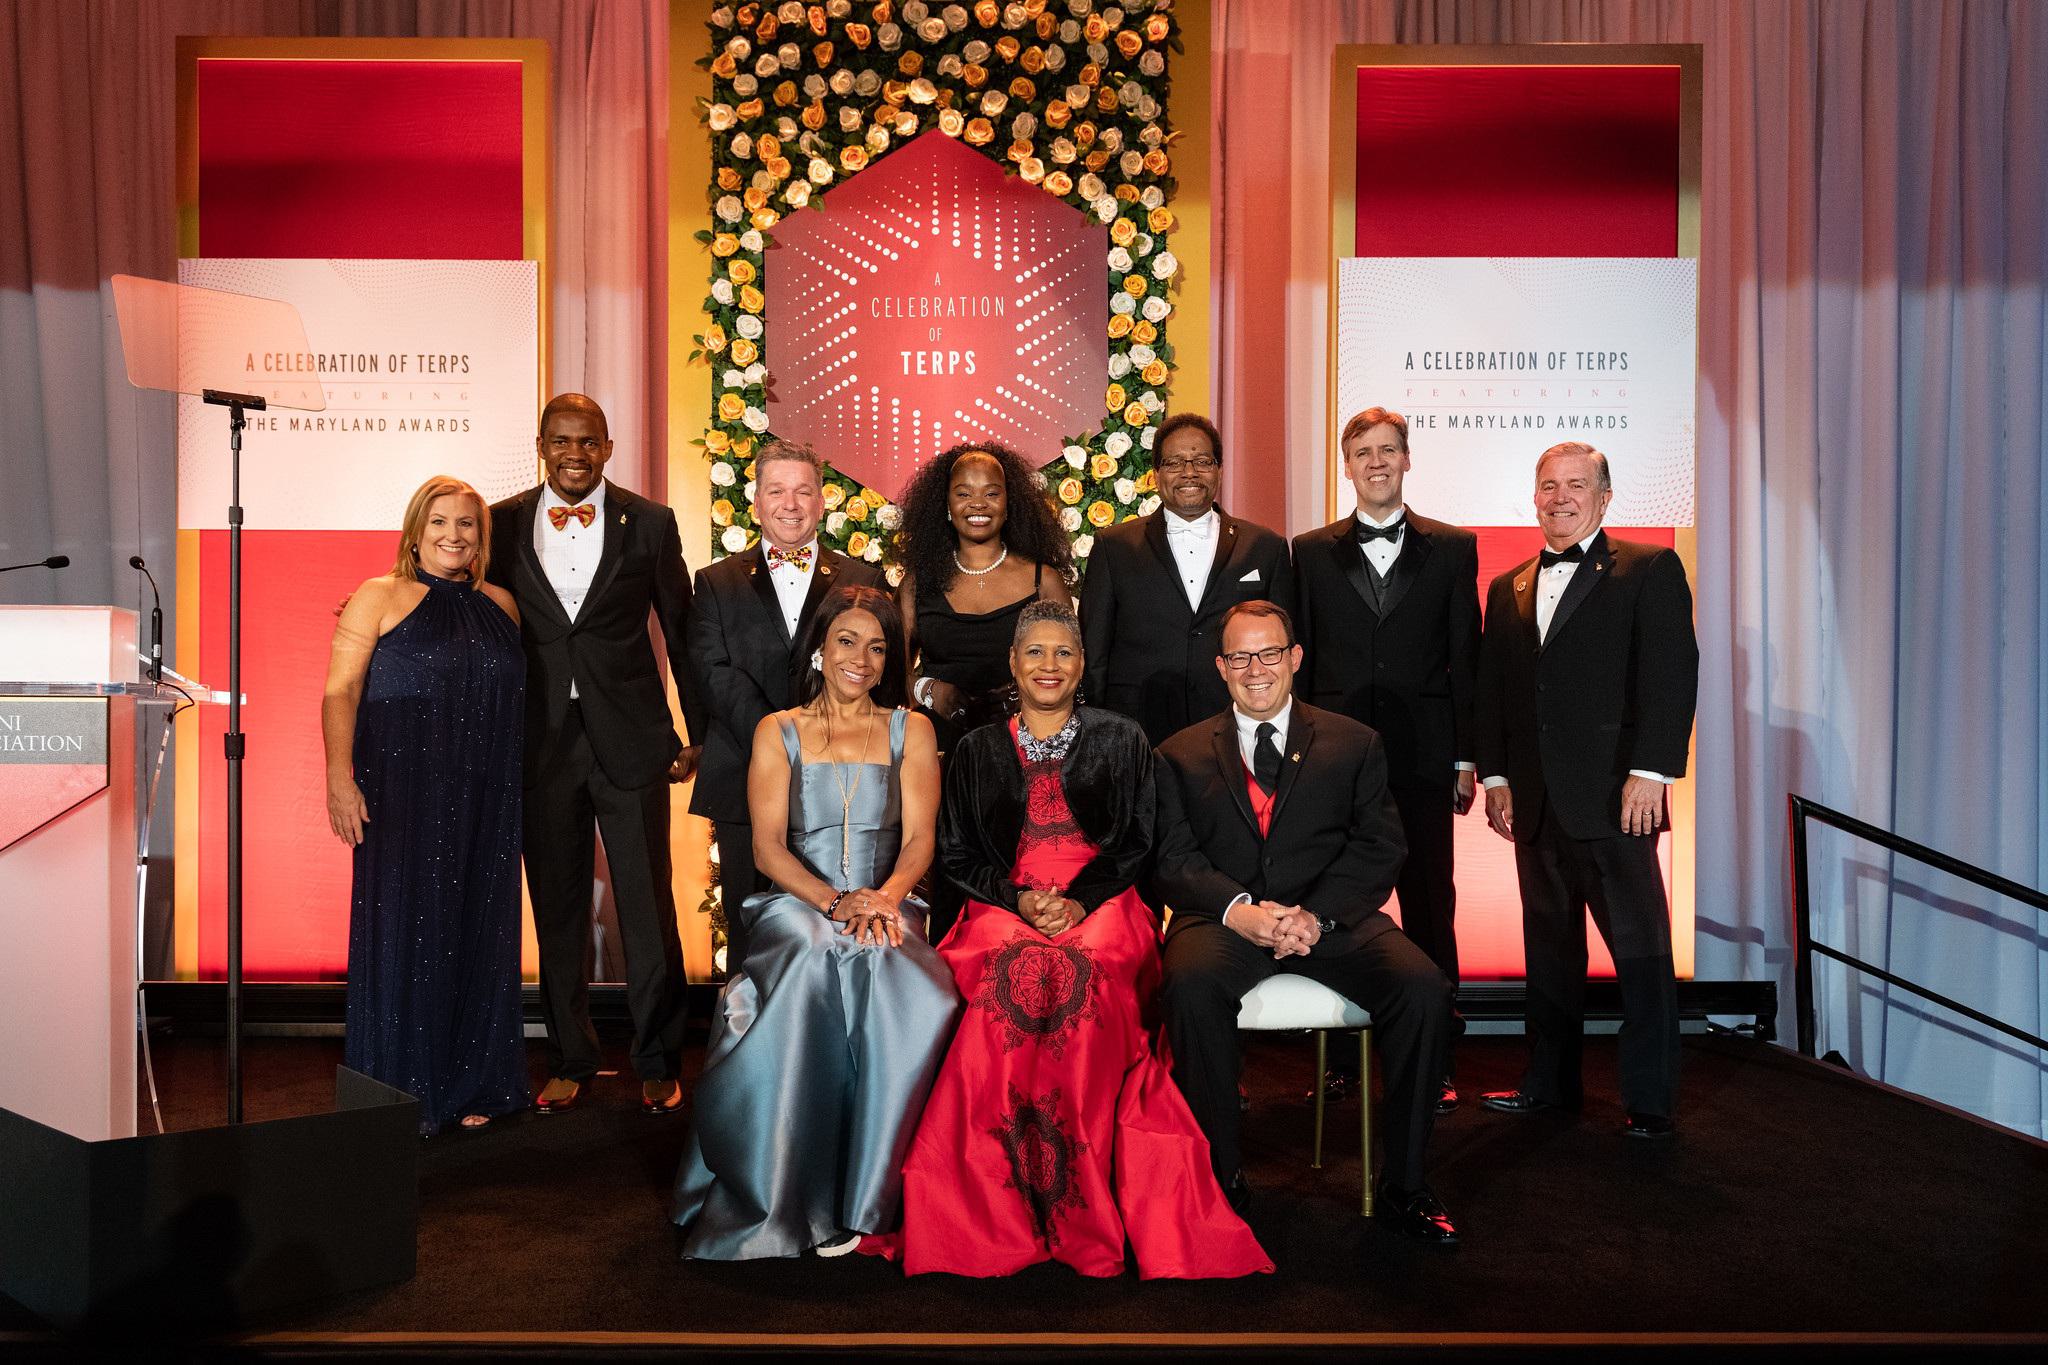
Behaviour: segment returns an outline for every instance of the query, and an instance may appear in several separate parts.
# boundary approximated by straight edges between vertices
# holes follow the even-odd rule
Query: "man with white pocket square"
[[[1079,600],[1085,652],[1084,700],[1135,718],[1155,746],[1187,726],[1220,713],[1230,700],[1215,666],[1223,616],[1238,603],[1266,599],[1292,612],[1295,601],[1294,576],[1286,539],[1267,528],[1231,516],[1217,505],[1223,455],[1221,434],[1207,417],[1185,412],[1169,418],[1159,427],[1154,449],[1160,505],[1153,513],[1102,530],[1094,542]]]

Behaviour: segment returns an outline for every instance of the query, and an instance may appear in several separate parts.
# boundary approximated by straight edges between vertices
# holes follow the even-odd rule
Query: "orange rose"
[[[1164,233],[1172,229],[1174,225],[1174,218],[1170,210],[1162,206],[1150,211],[1148,222],[1151,231],[1155,233]]]
[[[1101,528],[1109,525],[1115,520],[1115,509],[1108,503],[1099,499],[1089,506],[1086,518],[1093,527]]]
[[[914,51],[903,53],[898,60],[898,70],[904,76],[915,77],[922,71],[924,60],[922,54]]]
[[[1118,31],[1115,41],[1119,53],[1127,60],[1136,58],[1143,48],[1145,39],[1137,32],[1129,29]]]
[[[817,36],[823,36],[828,30],[828,17],[823,6],[811,5],[806,12],[806,19],[811,32]]]
[[[714,428],[707,433],[703,442],[708,455],[720,455],[729,451],[731,443],[730,436],[722,430]]]
[[[1000,7],[995,0],[978,0],[973,9],[974,20],[982,27],[987,28],[997,26],[1000,16]]]
[[[1109,320],[1107,328],[1108,334],[1113,339],[1121,338],[1131,334],[1133,330],[1133,324],[1130,316],[1122,314],[1112,314]]]
[[[1043,114],[1043,120],[1046,126],[1057,130],[1065,128],[1072,116],[1072,108],[1062,101],[1056,100],[1048,104]]]
[[[1091,14],[1085,23],[1083,31],[1085,43],[1100,44],[1105,40],[1109,31],[1106,19],[1101,14]]]
[[[1138,232],[1137,226],[1131,219],[1119,216],[1111,225],[1110,236],[1116,246],[1128,247],[1134,242]]]
[[[964,84],[971,88],[979,89],[987,80],[987,70],[978,64],[970,63],[964,67],[961,77]]]
[[[1157,487],[1157,478],[1155,470],[1147,469],[1135,482],[1134,487],[1139,494],[1148,494],[1154,492]]]
[[[763,232],[771,230],[779,221],[780,215],[776,210],[769,208],[764,208],[752,213],[750,220],[751,225],[756,229]]]
[[[755,144],[758,156],[764,163],[780,155],[780,141],[772,134],[763,134],[757,139]]]
[[[714,354],[724,349],[726,345],[726,338],[721,326],[713,324],[705,331],[700,340],[706,351]]]
[[[714,77],[725,79],[731,79],[736,73],[736,61],[729,52],[721,52],[711,63],[710,70]]]
[[[1128,183],[1124,183],[1117,186],[1112,192],[1115,198],[1125,203],[1136,202],[1140,197],[1140,192],[1135,186]]]
[[[1134,427],[1142,427],[1148,424],[1151,416],[1142,403],[1132,402],[1124,409],[1123,416],[1126,423]]]
[[[798,98],[798,90],[794,81],[785,80],[777,85],[772,95],[773,101],[778,107],[788,107],[794,104]]]
[[[1072,193],[1074,186],[1072,178],[1065,171],[1055,171],[1046,177],[1043,185],[1046,190],[1060,197],[1064,197]]]
[[[848,173],[858,172],[868,164],[868,155],[864,147],[859,145],[849,145],[841,149],[839,159],[841,167]]]
[[[731,345],[731,358],[735,364],[742,366],[751,365],[759,356],[759,348],[754,341],[742,337],[734,339]]]
[[[720,498],[711,505],[711,516],[714,524],[722,527],[731,524],[734,509],[732,503],[728,499]]]
[[[777,157],[765,163],[765,169],[778,181],[786,180],[790,177],[792,169],[791,163],[785,158]]]
[[[1017,140],[1012,143],[1007,150],[1006,155],[1008,160],[1020,163],[1031,156],[1034,147],[1028,140]]]
[[[731,450],[734,456],[738,458],[745,459],[752,455],[756,444],[754,437],[749,434],[733,438]]]
[[[1023,51],[1020,55],[1020,64],[1027,73],[1035,76],[1043,71],[1045,63],[1044,51],[1036,45]]]
[[[1014,36],[1006,35],[997,40],[994,45],[995,53],[1006,63],[1013,63],[1021,50],[1021,42]]]
[[[857,558],[863,554],[870,540],[868,533],[864,531],[855,531],[848,539],[846,553],[851,557]]]
[[[1096,106],[1099,111],[1105,114],[1113,114],[1118,106],[1117,96],[1114,90],[1106,86],[1100,89],[1096,97]]]
[[[1141,320],[1129,329],[1134,343],[1151,345],[1157,338],[1157,328],[1152,322]]]
[[[1018,76],[1011,81],[1008,88],[1011,97],[1026,102],[1033,100],[1037,94],[1035,85],[1032,81],[1022,76]]]
[[[1036,16],[1035,29],[1038,37],[1042,40],[1048,40],[1052,38],[1058,27],[1058,21],[1053,15],[1041,13]]]
[[[762,17],[755,31],[756,38],[763,44],[771,43],[779,31],[779,19],[771,12]]]
[[[1089,470],[1090,476],[1099,481],[1112,478],[1118,471],[1118,462],[1116,458],[1106,453],[1097,453],[1090,459]]]
[[[1157,387],[1164,384],[1168,377],[1168,367],[1164,361],[1155,359],[1152,363],[1146,366],[1141,373],[1141,377],[1147,385]]]
[[[739,292],[739,305],[745,312],[758,313],[763,311],[766,301],[760,290],[751,285],[745,285]]]
[[[1113,411],[1122,407],[1127,403],[1127,396],[1122,385],[1118,383],[1111,383],[1107,388],[1106,403],[1107,409]]]
[[[857,49],[866,50],[872,41],[872,31],[867,25],[855,23],[849,23],[845,30],[847,38]]]
[[[1145,29],[1147,39],[1154,43],[1164,43],[1170,35],[1170,21],[1166,15],[1156,14],[1147,19]]]
[[[832,65],[835,54],[835,47],[830,41],[815,43],[812,52],[815,64],[821,68],[828,68]]]
[[[1106,167],[1110,159],[1107,151],[1099,148],[1089,153],[1084,159],[1083,163],[1086,169],[1092,172],[1100,172]]]
[[[764,111],[763,103],[758,97],[746,101],[735,108],[736,117],[741,121],[749,121],[759,118]]]
[[[765,206],[767,201],[767,192],[764,188],[757,186],[751,186],[743,192],[742,199],[744,206],[750,211],[756,211]]]
[[[742,395],[729,391],[720,396],[717,406],[717,412],[720,420],[727,422],[738,422],[744,417],[746,404]]]
[[[1058,486],[1057,493],[1061,502],[1070,506],[1079,502],[1085,490],[1080,479],[1071,476],[1062,480]]]
[[[720,189],[728,192],[738,189],[742,183],[737,170],[729,166],[720,168],[717,175],[717,182]]]
[[[1076,143],[1080,148],[1085,149],[1092,145],[1098,135],[1096,127],[1092,121],[1085,121],[1074,128],[1073,137]]]
[[[821,102],[812,102],[804,108],[800,116],[800,121],[805,128],[814,131],[822,129],[825,122],[825,109]]]
[[[711,248],[713,256],[723,259],[734,255],[739,249],[738,237],[730,233],[719,233],[712,239]]]
[[[757,269],[748,259],[738,259],[731,262],[727,272],[735,285],[744,285],[752,283],[758,278]]]
[[[1170,163],[1168,156],[1163,149],[1153,149],[1145,154],[1143,159],[1145,170],[1155,176],[1163,176],[1167,173]]]
[[[1076,78],[1077,83],[1088,86],[1096,86],[1099,82],[1101,73],[1099,66],[1091,62],[1082,67]]]
[[[965,140],[974,145],[985,145],[993,139],[994,131],[989,119],[977,117],[966,122],[964,134]]]

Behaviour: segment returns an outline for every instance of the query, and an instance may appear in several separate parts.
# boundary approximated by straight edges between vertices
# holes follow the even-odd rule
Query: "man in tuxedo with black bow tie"
[[[704,720],[683,650],[692,592],[673,509],[620,488],[601,476],[614,448],[601,406],[585,395],[565,392],[546,404],[537,445],[547,476],[541,486],[494,505],[490,577],[516,595],[527,658],[523,853],[540,957],[540,981],[551,1073],[535,1104],[544,1113],[569,1108],[597,1073],[603,1058],[588,1012],[595,834],[602,833],[628,976],[628,1002],[634,1025],[631,1058],[647,1113],[673,1113],[682,1106],[679,1066],[686,984],[677,927],[669,849],[670,783],[690,778],[699,754],[675,733],[648,625],[650,610],[659,624],[689,733],[701,734]]]
[[[1613,493],[1607,457],[1589,445],[1569,441],[1546,450],[1537,463],[1535,506],[1547,549],[1492,581],[1487,601],[1477,708],[1479,761],[1490,826],[1514,843],[1523,906],[1530,1056],[1519,1087],[1481,1097],[1486,1108],[1513,1113],[1579,1106],[1586,948],[1584,921],[1589,909],[1614,958],[1623,1004],[1619,1063],[1626,1136],[1657,1140],[1673,1135],[1679,1059],[1679,1026],[1668,908],[1655,842],[1668,822],[1667,786],[1684,773],[1696,702],[1698,661],[1690,591],[1682,562],[1671,549],[1609,538],[1600,527]]]
[[[744,957],[747,937],[742,901],[761,887],[753,855],[747,781],[754,730],[765,716],[792,704],[796,671],[809,663],[793,657],[826,593],[839,586],[880,586],[880,569],[823,547],[816,536],[823,511],[823,468],[818,454],[807,446],[771,440],[755,456],[753,507],[762,538],[755,546],[699,570],[687,641],[707,715],[703,752],[690,809],[714,822],[728,935],[727,968],[733,971]]]
[[[1159,748],[1156,892],[1174,911],[1164,950],[1163,1014],[1177,1083],[1209,1141],[1215,1170],[1240,1212],[1249,1198],[1241,1170],[1238,1088],[1241,1058],[1236,1022],[1242,996],[1275,972],[1299,973],[1370,1010],[1384,1061],[1385,1158],[1375,1215],[1410,1236],[1447,1247],[1458,1240],[1451,1218],[1424,1181],[1425,1155],[1451,1032],[1452,998],[1446,978],[1382,910],[1397,877],[1404,850],[1381,741],[1368,727],[1295,699],[1292,688],[1302,658],[1287,613],[1269,602],[1241,603],[1225,616],[1216,666],[1232,700],[1224,713],[1181,731]]]
[[[1299,631],[1305,654],[1302,694],[1313,703],[1374,728],[1386,746],[1389,785],[1406,837],[1407,855],[1397,887],[1404,933],[1434,961],[1455,989],[1460,977],[1455,927],[1454,820],[1474,805],[1476,771],[1472,717],[1480,639],[1476,535],[1418,514],[1404,502],[1404,482],[1411,465],[1407,419],[1399,413],[1375,405],[1350,418],[1340,436],[1341,459],[1358,498],[1355,515],[1295,538]],[[1447,1072],[1437,1100],[1440,1113],[1456,1108],[1457,1092]],[[1340,1086],[1353,1077],[1335,1067],[1325,1083]]]
[[[1177,413],[1158,429],[1155,469],[1161,504],[1153,513],[1103,530],[1096,538],[1082,587],[1080,609],[1086,654],[1085,699],[1137,719],[1153,745],[1225,706],[1228,695],[1213,666],[1222,615],[1239,602],[1268,599],[1292,611],[1294,587],[1286,541],[1274,531],[1231,516],[1217,505],[1223,457],[1221,435],[1208,417]]]

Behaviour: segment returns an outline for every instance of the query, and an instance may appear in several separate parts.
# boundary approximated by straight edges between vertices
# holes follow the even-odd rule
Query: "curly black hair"
[[[1002,540],[1011,552],[1054,570],[1070,585],[1075,576],[1070,540],[1034,469],[1020,454],[994,442],[967,442],[941,452],[916,473],[900,500],[901,522],[891,544],[892,557],[914,578],[920,594],[944,591],[958,571],[954,556],[958,540],[951,524],[949,501],[951,472],[958,459],[971,452],[983,453],[997,461],[1004,473],[1006,492]]]

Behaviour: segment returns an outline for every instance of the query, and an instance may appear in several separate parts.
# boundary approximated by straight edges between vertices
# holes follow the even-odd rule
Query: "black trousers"
[[[1211,1146],[1212,1161],[1219,1178],[1227,1182],[1242,1166],[1238,1083],[1243,1059],[1235,1021],[1243,995],[1277,972],[1298,973],[1331,988],[1371,1012],[1384,1071],[1382,1179],[1411,1191],[1424,1183],[1426,1146],[1434,1124],[1438,1086],[1446,1067],[1452,1029],[1452,992],[1442,973],[1404,934],[1393,928],[1353,951],[1325,956],[1291,957],[1281,960],[1216,921],[1175,918],[1165,944],[1162,1005],[1176,1081]]]
[[[665,779],[634,790],[614,786],[594,759],[576,704],[572,701],[558,761],[524,792],[524,857],[540,958],[540,981],[551,1075],[587,1082],[599,1068],[603,1057],[588,1011],[588,983],[593,961],[593,876],[596,834],[601,832],[607,854],[628,978],[628,1002],[634,1026],[631,1063],[642,1081],[677,1077],[685,1011],[685,979],[672,884],[669,839],[670,791]]]
[[[763,888],[752,848],[752,827],[750,823],[718,821],[714,825],[715,838],[720,857],[720,881],[727,936],[726,970],[728,975],[736,972],[746,953],[748,923],[743,907],[746,898]]]
[[[1591,840],[1571,839],[1546,812],[1530,841],[1515,845],[1523,912],[1530,1054],[1521,1089],[1544,1102],[1577,1108],[1582,1098],[1581,1069],[1587,953],[1585,919],[1589,911],[1614,960],[1623,1004],[1619,1057],[1621,1099],[1627,1111],[1665,1117],[1674,1114],[1680,1055],[1679,1021],[1667,899],[1657,858],[1656,838],[1617,835]]]
[[[1447,786],[1390,786],[1408,848],[1396,887],[1404,934],[1435,963],[1455,989],[1460,979],[1455,927],[1454,834],[1453,790]]]

